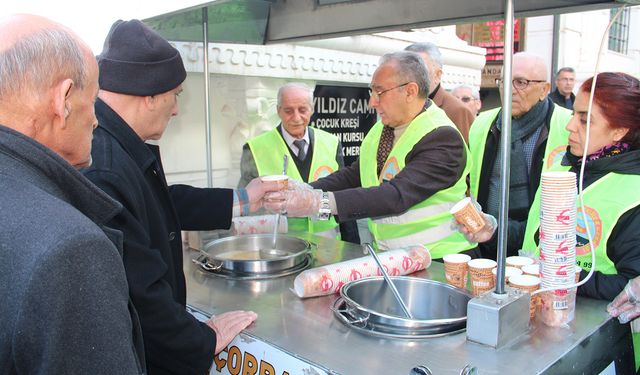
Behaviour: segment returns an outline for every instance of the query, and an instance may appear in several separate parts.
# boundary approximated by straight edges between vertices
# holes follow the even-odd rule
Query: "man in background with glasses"
[[[510,171],[507,255],[516,255],[522,244],[527,216],[540,182],[541,173],[550,167],[554,161],[562,157],[566,151],[568,135],[565,127],[571,116],[571,112],[554,104],[548,96],[550,88],[547,65],[541,57],[527,52],[521,52],[513,55],[512,72],[512,79],[501,79],[495,80],[502,93],[505,84],[512,84],[512,115],[510,157]],[[473,166],[470,173],[470,193],[480,204],[488,214],[497,218],[500,204],[499,189],[501,174],[501,151],[502,107],[480,113],[472,125],[469,144],[473,162]],[[468,236],[469,240],[480,242],[479,247],[484,257],[496,259],[497,241],[494,230]]]
[[[288,184],[292,190],[268,194],[285,194],[285,202],[272,204],[265,195],[265,207],[273,211],[286,211],[289,216],[305,216],[323,220],[335,215],[338,222],[369,218],[369,228],[379,249],[393,249],[416,245],[425,245],[436,260],[450,253],[468,252],[473,258],[478,256],[476,244],[469,242],[451,226],[452,218],[448,210],[465,196],[467,175],[470,167],[467,148],[460,133],[446,114],[429,99],[429,79],[426,67],[420,56],[412,52],[402,51],[384,55],[371,80],[369,106],[376,109],[380,119],[368,133],[362,143],[359,159],[350,165],[308,185]]]
[[[575,95],[572,93],[575,85],[575,70],[570,67],[564,67],[559,69],[556,75],[556,81],[555,79],[556,89],[549,95],[553,102],[565,108],[572,110],[575,99]]]
[[[415,43],[406,47],[405,50],[417,53],[423,59],[428,71],[430,82],[430,90],[428,98],[432,100],[434,104],[441,108],[452,121],[463,136],[465,142],[468,142],[469,128],[474,120],[476,111],[471,111],[463,104],[441,86],[441,80],[443,72],[443,62],[442,55],[439,49],[435,44],[426,42]]]
[[[480,112],[482,104],[479,93],[479,91],[477,88],[473,88],[469,86],[464,85],[460,85],[455,88],[450,93],[465,104],[471,111],[475,116]]]

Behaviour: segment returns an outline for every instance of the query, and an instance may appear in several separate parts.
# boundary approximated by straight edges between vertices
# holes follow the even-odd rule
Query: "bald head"
[[[513,55],[513,66],[518,65],[530,75],[529,79],[542,80],[547,80],[549,70],[546,61],[540,56],[532,53],[526,52],[520,52]]]
[[[34,15],[24,14],[16,14],[0,19],[0,29],[3,33],[0,33],[0,52],[3,52],[13,47],[18,41],[23,39],[38,31],[49,28],[63,28],[63,26],[43,17]]]
[[[0,123],[32,138],[56,152],[74,166],[85,166],[90,160],[91,133],[96,123],[93,106],[98,90],[97,79],[98,75],[97,64],[90,48],[69,29],[48,19],[36,15],[18,14],[0,20]]]
[[[25,14],[16,14],[0,20],[0,101],[5,102],[13,99],[22,102],[29,97],[33,98],[40,97],[43,91],[51,87],[55,82],[68,77],[74,80],[74,84],[83,87],[86,80],[85,74],[87,58],[92,55],[89,47],[83,42],[69,29],[64,26],[43,17]]]

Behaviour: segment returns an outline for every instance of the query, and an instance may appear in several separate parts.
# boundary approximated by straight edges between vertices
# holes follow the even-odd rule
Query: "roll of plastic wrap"
[[[273,229],[275,224],[275,215],[263,215],[259,216],[252,216],[236,217],[232,219],[232,233],[235,235],[256,234],[267,233],[273,233]],[[278,232],[281,233],[287,233],[288,229],[287,217],[283,215],[280,218]]]
[[[294,279],[294,291],[300,298],[304,298],[338,293],[343,285],[348,282],[366,277],[382,275],[373,258],[368,255],[363,257],[303,271]],[[429,252],[424,246],[412,246],[412,247],[386,251],[378,253],[381,262],[390,276],[398,276],[405,275],[419,271],[429,267],[431,263],[431,257]]]

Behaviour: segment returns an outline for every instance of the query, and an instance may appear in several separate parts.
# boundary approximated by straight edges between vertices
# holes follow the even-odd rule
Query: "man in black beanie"
[[[100,90],[95,108],[99,126],[94,132],[92,153],[93,165],[82,173],[125,207],[110,224],[124,233],[124,262],[131,297],[140,317],[149,374],[204,374],[209,372],[214,354],[224,349],[235,336],[258,317],[254,312],[236,311],[221,314],[202,323],[185,310],[186,292],[182,258],[181,230],[207,230],[230,227],[232,217],[259,209],[265,191],[278,189],[276,183],[263,183],[257,178],[244,189],[205,189],[182,185],[167,186],[158,147],[144,142],[160,139],[170,119],[178,113],[177,98],[187,75],[179,52],[158,34],[138,20],[125,21],[119,20],[112,27],[106,39],[102,54],[98,56]]]

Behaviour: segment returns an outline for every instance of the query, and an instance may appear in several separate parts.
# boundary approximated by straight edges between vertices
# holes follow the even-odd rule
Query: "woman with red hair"
[[[593,78],[586,80],[580,87],[574,103],[573,115],[566,127],[569,132],[567,151],[556,170],[569,170],[579,175],[584,154],[586,154],[582,193],[587,217],[586,223],[580,211],[577,216],[578,224],[576,249],[578,266],[582,267],[581,280],[593,266],[591,252],[595,250],[595,272],[587,282],[578,288],[578,295],[600,299],[613,300],[629,281],[640,274],[640,84],[638,79],[624,73],[598,73],[593,97],[588,144],[586,139],[588,108]],[[539,211],[535,203],[530,212],[523,248],[532,251],[538,247],[538,223]],[[588,224],[593,238],[588,239],[585,228]]]

